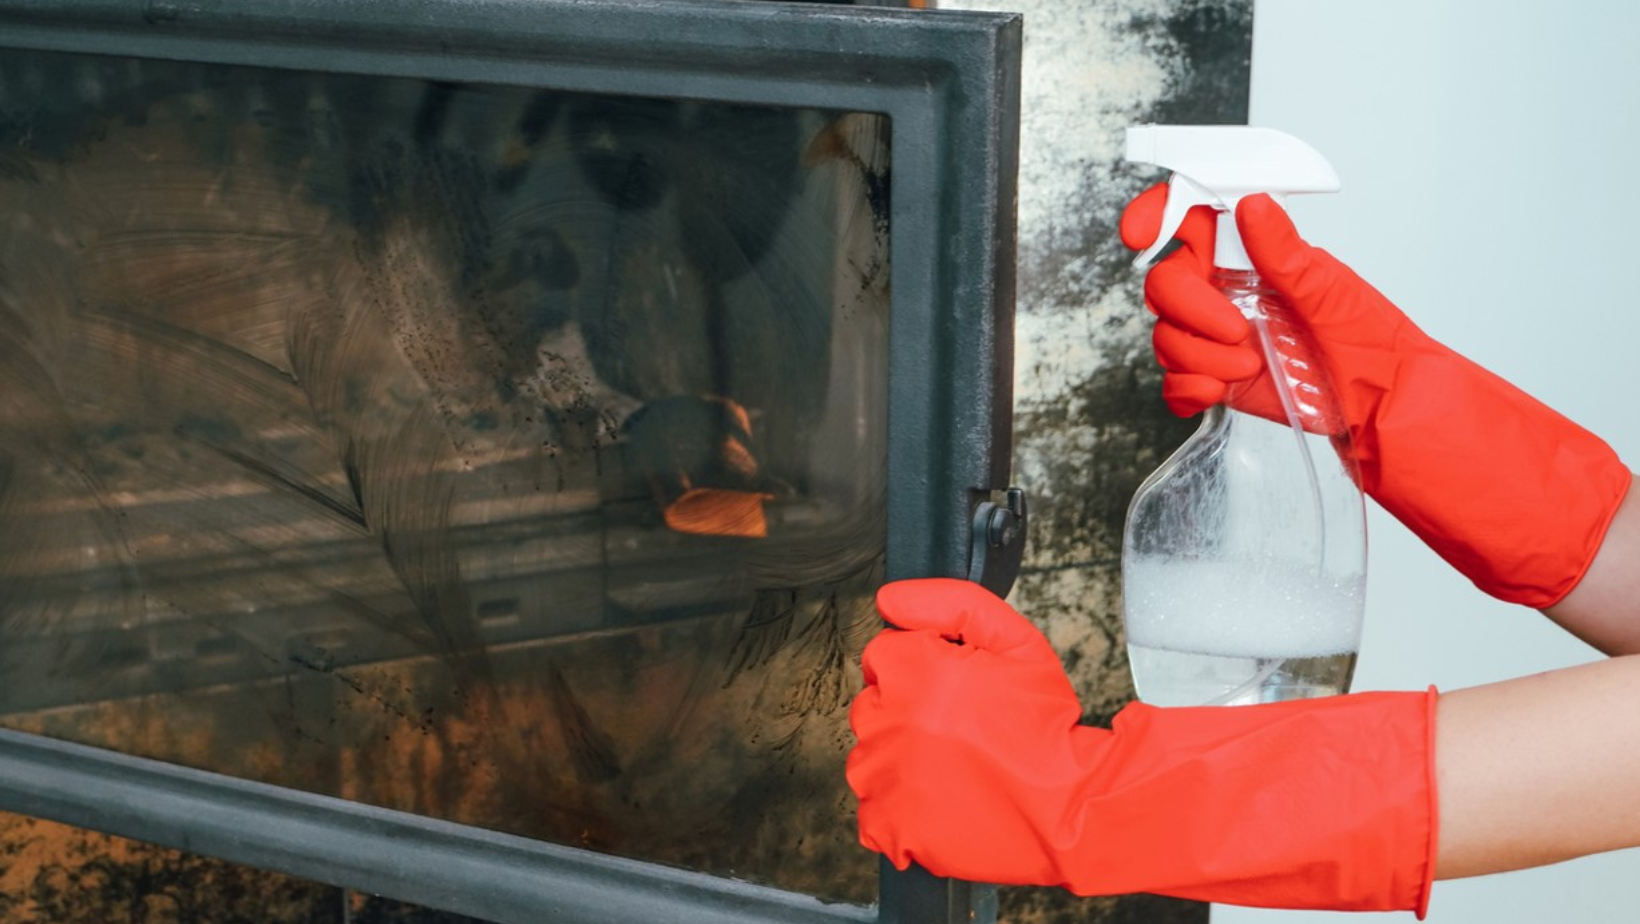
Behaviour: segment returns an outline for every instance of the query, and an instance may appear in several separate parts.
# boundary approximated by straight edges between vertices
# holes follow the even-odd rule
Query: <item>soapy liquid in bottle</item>
[[[1279,372],[1286,393],[1247,394],[1236,406],[1262,407],[1257,415],[1219,406],[1208,410],[1199,432],[1141,487],[1130,510],[1123,556],[1124,614],[1131,671],[1139,698],[1156,706],[1239,705],[1346,693],[1358,651],[1364,596],[1364,532],[1362,504],[1329,408],[1305,332],[1268,310],[1273,296],[1252,273],[1221,271],[1212,280],[1258,329],[1268,368]]]
[[[1322,580],[1302,568],[1272,568],[1269,562],[1185,562],[1140,558],[1127,563],[1137,593],[1127,601],[1130,669],[1145,702],[1160,706],[1237,705],[1331,695],[1346,692],[1355,664],[1360,637],[1355,616],[1362,604],[1358,582]]]

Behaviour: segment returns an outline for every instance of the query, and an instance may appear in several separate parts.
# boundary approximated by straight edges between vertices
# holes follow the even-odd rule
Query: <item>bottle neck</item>
[[[1233,269],[1215,266],[1207,281],[1239,307],[1245,298],[1266,299],[1272,296],[1273,292],[1263,281],[1256,271],[1249,269]]]
[[[1214,261],[1215,266],[1226,270],[1243,271],[1251,271],[1253,266],[1241,239],[1232,209],[1217,212]]]

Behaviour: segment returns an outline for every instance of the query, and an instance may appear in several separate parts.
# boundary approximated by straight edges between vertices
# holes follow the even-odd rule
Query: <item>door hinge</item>
[[[968,579],[980,584],[1000,597],[1006,597],[1018,575],[1022,561],[1027,523],[1027,507],[1024,492],[1015,486],[1004,491],[1004,502],[983,501],[976,507],[973,518]]]

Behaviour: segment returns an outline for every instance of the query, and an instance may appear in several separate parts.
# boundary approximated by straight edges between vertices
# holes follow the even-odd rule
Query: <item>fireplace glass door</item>
[[[184,41],[137,54],[104,37],[56,39],[0,53],[0,726],[16,732],[463,826],[863,906],[877,900],[878,862],[857,844],[843,768],[859,650],[880,625],[870,597],[890,574],[891,420],[897,357],[928,351],[891,341],[900,243],[896,106],[743,92],[679,92],[520,77],[500,67],[463,77],[338,50],[303,67],[220,50],[255,45],[255,30],[207,17],[198,54]],[[0,853],[44,902],[54,881],[200,875],[179,859],[17,815],[0,815]],[[136,20],[105,4],[135,34],[189,39],[188,17]],[[705,5],[698,14],[762,29],[738,4]],[[932,235],[907,251],[914,268],[942,246]],[[708,63],[675,58],[665,65],[696,77]],[[27,920],[27,901],[0,910]]]

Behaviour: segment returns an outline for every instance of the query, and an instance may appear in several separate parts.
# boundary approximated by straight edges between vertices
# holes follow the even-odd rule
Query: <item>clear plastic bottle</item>
[[[1208,410],[1198,431],[1141,485],[1130,504],[1123,544],[1124,618],[1132,673],[1139,697],[1155,705],[1243,704],[1335,694],[1347,690],[1358,650],[1364,603],[1365,567],[1364,506],[1340,413],[1306,328],[1250,270],[1219,269],[1212,280],[1253,324],[1270,375],[1234,386],[1225,403]]]

